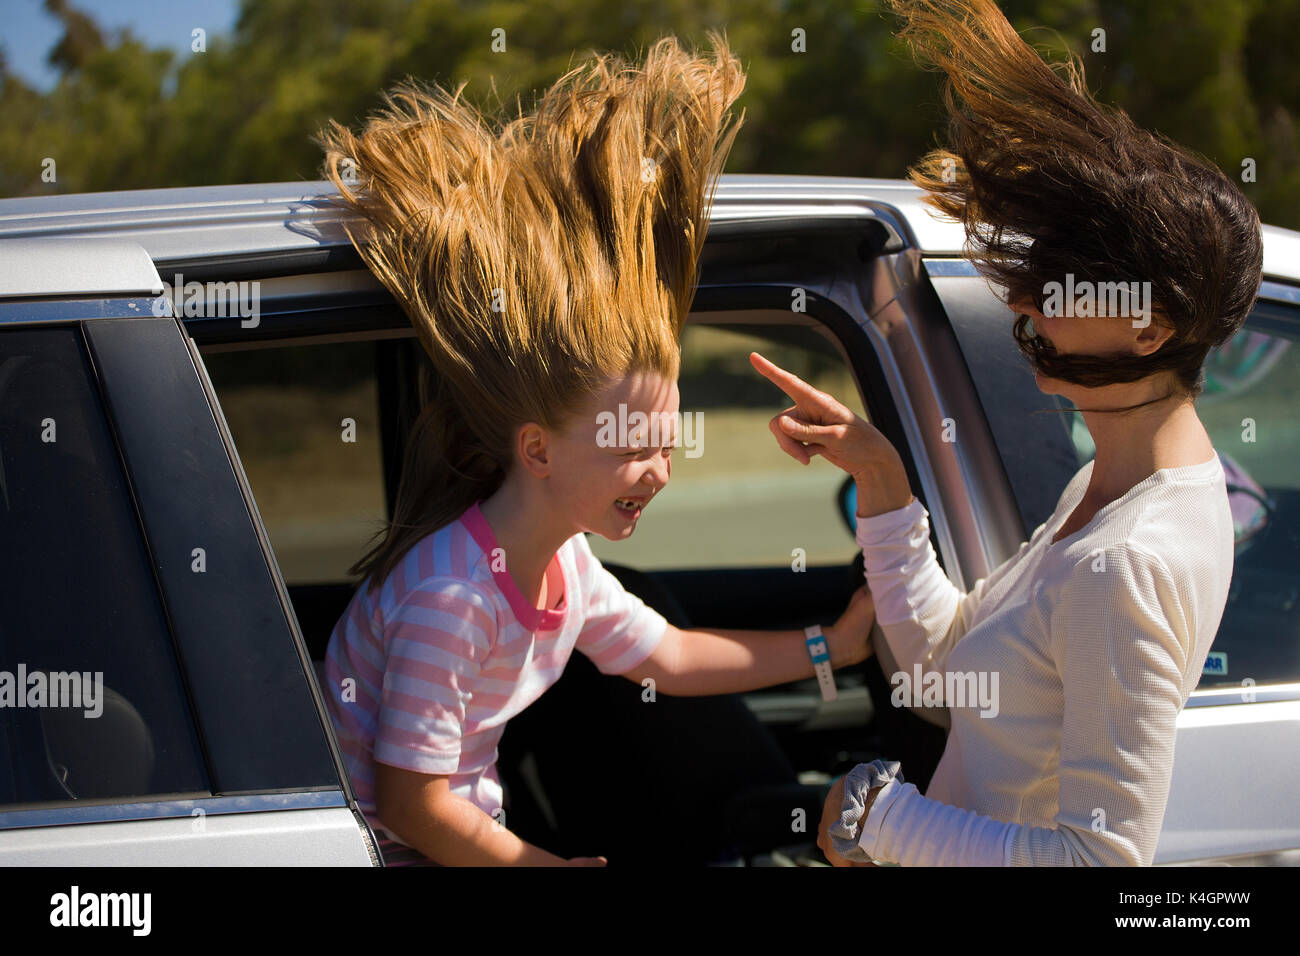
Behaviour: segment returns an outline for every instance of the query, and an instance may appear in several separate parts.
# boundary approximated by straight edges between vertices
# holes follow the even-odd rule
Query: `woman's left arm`
[[[1153,858],[1169,793],[1177,716],[1184,702],[1188,668],[1196,665],[1195,638],[1168,567],[1159,557],[1126,545],[1091,554],[1074,568],[1052,613],[1049,644],[1062,681],[1062,702],[1043,701],[1045,706],[1063,706],[1055,827],[1009,823],[923,797],[914,785],[893,780],[880,790],[857,831],[858,845],[875,860],[911,865],[1149,865]],[[1013,718],[1004,712],[991,719],[1010,723]]]

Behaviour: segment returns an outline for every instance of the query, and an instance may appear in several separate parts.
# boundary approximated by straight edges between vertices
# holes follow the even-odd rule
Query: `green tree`
[[[321,156],[309,137],[330,117],[356,126],[378,102],[380,92],[409,73],[452,88],[467,79],[464,97],[486,109],[504,108],[508,116],[592,49],[635,54],[666,32],[702,48],[707,28],[722,28],[747,69],[746,118],[727,171],[899,178],[943,133],[939,74],[919,69],[892,35],[893,17],[871,0],[753,0],[739,9],[717,0],[540,0],[528,4],[482,0],[260,0],[244,3],[231,34],[206,36],[206,49],[183,56],[148,48],[126,30],[107,38],[92,20],[65,0],[47,0],[47,10],[63,23],[64,37],[50,56],[62,78],[48,94],[32,89],[0,64],[0,195],[316,179]],[[1296,133],[1300,81],[1290,62],[1291,38],[1300,33],[1300,0],[1001,0],[1010,21],[1050,60],[1079,52],[1097,96],[1212,160],[1240,182],[1245,161],[1253,160],[1257,181],[1241,184],[1266,221],[1300,229],[1300,170]],[[57,162],[57,182],[42,181],[44,159]]]

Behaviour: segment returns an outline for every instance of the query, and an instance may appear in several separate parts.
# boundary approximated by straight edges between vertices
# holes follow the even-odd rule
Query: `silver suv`
[[[372,834],[358,809],[323,702],[319,668],[330,632],[356,586],[345,571],[390,509],[419,390],[421,354],[408,321],[351,248],[326,183],[284,183],[0,199],[0,705],[0,864],[381,864]],[[893,441],[931,518],[934,549],[952,582],[965,590],[1018,550],[1092,451],[1081,420],[1058,416],[1026,438],[1027,411],[1060,399],[1042,394],[1014,344],[1007,307],[962,256],[962,228],[926,212],[917,190],[901,180],[723,175],[683,351],[682,406],[710,409],[708,438],[735,453],[682,459],[658,513],[625,545],[591,542],[601,560],[631,589],[681,626],[786,627],[834,618],[862,574],[851,532],[852,505],[831,469],[788,469],[764,459],[728,473],[725,461],[780,453],[746,429],[786,403],[749,371],[745,356],[755,347],[847,399]],[[1297,862],[1300,846],[1300,433],[1294,411],[1300,370],[1300,233],[1265,226],[1265,282],[1247,327],[1210,357],[1199,412],[1225,462],[1238,539],[1232,592],[1204,677],[1179,718],[1174,775],[1155,862]],[[888,706],[888,648],[877,634],[878,657],[839,674],[840,697],[826,705],[811,680],[737,697],[785,769],[768,779],[702,780],[663,813],[664,834],[693,834],[660,862],[721,858],[717,847],[691,855],[701,808],[725,804],[729,849],[748,862],[794,855],[790,805],[816,809],[831,775],[874,755],[898,759],[922,790],[943,748],[946,711],[900,711]],[[738,779],[758,752],[726,746],[741,716],[631,732],[632,710],[556,747],[545,722],[563,720],[567,675],[510,727],[500,755],[511,826],[551,849],[617,833],[596,807],[576,804],[570,750],[638,738],[621,774],[656,773],[690,744],[730,755],[714,776]],[[960,418],[963,441],[945,442],[934,422]]]

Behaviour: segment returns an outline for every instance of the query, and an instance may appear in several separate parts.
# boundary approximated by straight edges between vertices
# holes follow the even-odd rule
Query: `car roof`
[[[173,266],[190,261],[300,252],[351,246],[346,227],[357,224],[356,217],[327,199],[336,190],[328,181],[183,187],[21,197],[0,199],[0,240],[46,238],[97,238],[127,240],[142,246],[157,266]],[[790,219],[877,218],[907,246],[926,256],[962,256],[965,237],[961,223],[938,214],[922,202],[924,191],[905,180],[801,175],[723,174],[718,181],[711,213],[711,223]],[[1300,232],[1265,224],[1264,276],[1300,283]],[[0,295],[16,292],[0,288]]]

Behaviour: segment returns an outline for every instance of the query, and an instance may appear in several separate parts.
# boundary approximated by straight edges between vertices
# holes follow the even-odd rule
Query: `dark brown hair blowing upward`
[[[1081,60],[1072,52],[1068,62],[1050,65],[1022,40],[991,0],[885,0],[906,22],[897,34],[908,42],[917,60],[948,73],[943,93],[949,116],[949,147],[930,151],[909,172],[909,180],[928,191],[925,202],[964,223],[969,254],[982,274],[1006,287],[1008,304],[1030,300],[1041,312],[1047,283],[1082,282],[1150,282],[1152,319],[1174,329],[1170,339],[1152,355],[1090,356],[1058,353],[1040,335],[1027,335],[1028,315],[1018,316],[1013,332],[1022,351],[1044,374],[1086,387],[1128,382],[1169,370],[1185,398],[1195,399],[1203,389],[1201,370],[1210,348],[1225,343],[1242,326],[1256,299],[1261,277],[1263,245],[1258,213],[1236,185],[1215,166],[1161,135],[1142,130],[1123,111],[1098,104],[1087,89]]]
[[[670,381],[678,376],[680,337],[694,294],[713,190],[741,122],[727,112],[746,80],[723,35],[711,30],[712,57],[686,52],[671,35],[655,41],[639,67],[611,54],[598,55],[558,79],[531,111],[499,126],[459,99],[464,82],[452,94],[409,77],[389,92],[358,135],[332,121],[315,139],[325,149],[323,171],[340,192],[334,199],[362,218],[363,235],[348,234],[366,262],[407,313],[437,374],[408,444],[392,521],[378,543],[350,570],[380,584],[412,546],[497,490],[514,462],[514,432],[526,421],[561,430],[602,388],[633,372],[657,373]]]

